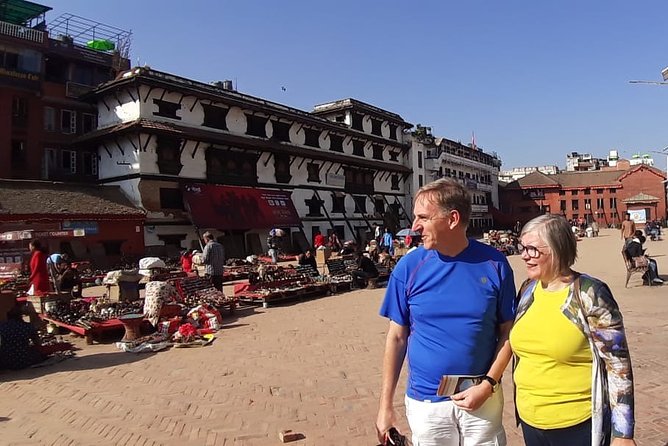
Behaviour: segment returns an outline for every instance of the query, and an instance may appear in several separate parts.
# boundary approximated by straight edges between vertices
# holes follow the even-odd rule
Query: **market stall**
[[[249,278],[249,283],[235,285],[235,296],[241,301],[251,303],[260,303],[266,308],[268,304],[290,299],[300,299],[321,296],[329,293],[329,284],[318,276],[314,276],[311,272],[291,267],[284,267],[264,265]]]

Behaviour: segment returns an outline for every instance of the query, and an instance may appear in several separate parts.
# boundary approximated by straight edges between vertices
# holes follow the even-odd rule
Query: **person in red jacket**
[[[326,239],[319,231],[315,234],[314,238],[314,242],[313,245],[316,249],[322,246],[326,246]]]
[[[30,281],[32,293],[34,295],[39,295],[47,293],[51,291],[48,269],[47,268],[47,255],[39,240],[35,239],[30,242],[29,246],[31,254],[30,267]]]
[[[192,270],[193,263],[192,259],[194,252],[193,250],[185,250],[181,256],[180,260],[183,271],[187,273],[191,273],[193,269]]]

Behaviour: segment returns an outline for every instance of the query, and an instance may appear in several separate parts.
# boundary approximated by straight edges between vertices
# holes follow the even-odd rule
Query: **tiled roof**
[[[619,184],[619,177],[623,175],[626,171],[586,171],[584,172],[564,172],[553,175],[556,181],[564,187],[593,187],[606,185]]]
[[[5,215],[54,215],[58,216],[75,215],[141,217],[145,214],[144,211],[134,206],[121,190],[119,186],[106,186],[58,183],[44,181],[0,180],[0,216]]]
[[[660,199],[657,197],[642,192],[638,194],[623,200],[624,203],[639,203],[658,202]]]
[[[574,172],[565,172],[548,175],[538,171],[535,171],[523,177],[508,184],[510,189],[560,186],[566,188],[592,187],[617,184],[620,185],[619,178],[628,171],[614,171],[596,171]]]
[[[559,183],[556,180],[554,175],[547,175],[539,171],[535,171],[517,180],[510,182],[507,187],[511,189],[515,189],[533,187],[541,186],[545,187],[554,186],[558,186]]]

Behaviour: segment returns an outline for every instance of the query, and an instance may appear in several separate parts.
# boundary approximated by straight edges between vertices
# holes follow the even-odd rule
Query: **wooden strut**
[[[113,92],[114,97],[116,100],[119,106],[123,106],[123,104],[118,97],[118,96],[116,91]]]
[[[111,109],[107,103],[106,102],[105,98],[103,97],[102,96],[101,100],[104,106],[106,107],[107,111],[110,111]]]
[[[197,141],[195,146],[192,152],[191,153],[191,158],[195,159],[194,158],[196,153],[201,143],[201,141]]]
[[[180,145],[179,152],[179,160],[187,144],[187,139],[185,138],[183,138]]]
[[[197,104],[201,102],[202,102],[199,97],[195,96],[195,100],[189,110],[189,112],[192,112]]]
[[[102,145],[105,150],[108,154],[110,159],[114,157],[113,156],[110,150],[107,148],[106,143],[103,142]]]
[[[271,159],[273,158],[274,154],[273,152],[270,152],[268,157],[267,158],[263,163],[264,167],[266,167]]]
[[[133,138],[129,137],[125,138],[128,140],[133,147],[135,152],[138,151],[138,148],[136,144],[134,143]]]
[[[331,169],[332,169],[335,164],[336,163],[332,162],[331,163],[326,172],[325,173],[325,178],[329,173]]]
[[[128,88],[126,91],[127,93],[131,98],[133,102],[136,101],[136,100],[133,94],[132,95],[132,91]]]
[[[164,87],[163,90],[161,97],[160,95],[160,101],[163,101],[165,96],[167,92],[167,91]]]
[[[142,152],[146,152],[148,145],[151,140],[153,136],[153,135],[149,133],[148,136],[148,137],[142,148]]]
[[[303,157],[301,162],[300,163],[298,167],[298,170],[300,170],[303,164],[307,159],[306,157]]]
[[[292,157],[289,163],[288,168],[290,168],[294,162],[294,161],[299,157],[296,156]]]
[[[329,214],[326,208],[325,203],[325,202],[320,195],[317,189],[314,188],[313,190],[320,203],[321,206],[329,222],[332,229],[333,231],[334,229],[334,223]]]
[[[140,89],[138,85],[136,85],[137,100],[140,102],[141,102],[141,98]]]
[[[122,147],[119,143],[117,138],[114,138],[114,142],[119,150],[123,156],[125,155],[124,150]]]
[[[143,102],[146,103],[148,100],[150,96],[150,93],[156,88],[153,86],[151,86],[150,85],[149,90]]]

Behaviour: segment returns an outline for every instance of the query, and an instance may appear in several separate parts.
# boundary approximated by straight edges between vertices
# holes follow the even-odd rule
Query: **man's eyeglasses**
[[[526,246],[519,243],[517,245],[518,252],[521,256],[525,251],[529,257],[532,258],[538,258],[542,255],[545,254],[536,247],[534,246],[528,245]]]

